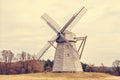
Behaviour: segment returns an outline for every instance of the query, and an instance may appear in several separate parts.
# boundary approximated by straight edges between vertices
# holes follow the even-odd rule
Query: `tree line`
[[[18,62],[8,62],[10,63],[6,62],[0,62],[0,74],[22,74],[29,73],[44,72],[51,72],[53,67],[53,62],[55,61],[52,61],[48,59],[49,60],[44,61],[46,60],[39,60],[41,61],[35,60],[20,61]],[[99,66],[92,65],[84,63],[80,63],[82,64],[83,71],[86,72],[98,72],[107,73],[115,75],[120,76],[120,60],[116,60],[113,62],[113,66],[111,67],[107,67],[103,65]]]
[[[34,73],[43,71],[43,67],[42,63],[43,65],[42,60],[40,65],[40,61],[39,63],[37,60],[28,60],[30,61],[25,61],[13,62],[7,63],[9,62],[0,62],[0,74],[21,74],[30,73]]]
[[[50,61],[49,59],[45,61],[46,60],[39,60],[41,61],[36,60],[36,55],[31,55],[28,53],[24,51],[23,51],[15,56],[14,55],[12,51],[8,50],[3,50],[2,53],[3,59],[1,60],[4,60],[0,62],[0,74],[17,74],[30,73],[48,71],[46,72],[51,72],[53,67],[53,61]],[[83,71],[86,72],[99,72],[108,73],[120,76],[120,60],[116,60],[111,64],[114,66],[109,67],[103,66],[105,65],[97,66],[84,63],[80,63],[82,64]],[[12,62],[12,60],[16,60],[16,62]]]
[[[3,62],[8,62],[8,63],[10,62],[17,61],[15,62],[20,61],[33,60],[37,58],[35,54],[31,55],[31,54],[24,51],[20,52],[22,53],[17,53],[16,55],[10,50],[5,50],[1,51],[0,57],[1,56],[3,57],[1,58],[0,59],[0,61]]]

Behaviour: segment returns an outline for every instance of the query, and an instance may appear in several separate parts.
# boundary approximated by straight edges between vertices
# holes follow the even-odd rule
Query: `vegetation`
[[[21,61],[17,62],[10,63],[6,62],[0,62],[0,74],[18,74],[29,73],[44,72],[51,72],[52,70],[53,65],[53,61],[51,61],[48,59],[47,61],[43,60],[38,61],[36,60]],[[119,60],[115,60],[113,63],[113,66],[111,67],[107,67],[103,65],[101,66],[89,65],[84,63],[80,63],[82,64],[83,71],[86,72],[96,72],[107,73],[115,75],[120,76],[120,62]]]
[[[115,60],[113,63],[113,70],[115,74],[120,76],[120,60]]]
[[[52,72],[53,62],[54,61],[50,61],[48,58],[47,62],[46,60],[44,66],[44,71],[50,72],[51,70]]]
[[[22,61],[10,63],[2,62],[0,62],[0,74],[17,74],[30,73],[34,73],[43,71],[43,65],[42,64],[40,65],[41,64],[37,61],[35,60],[32,60],[28,61]]]
[[[14,57],[14,59],[13,57],[14,53],[13,55],[12,51],[8,50],[4,50],[2,51],[3,61],[5,62],[0,62],[0,74],[18,74],[29,73],[44,72],[42,71],[47,72],[51,72],[53,67],[53,61],[51,61],[48,59],[47,61],[43,60],[39,60],[41,61],[36,60],[36,55],[31,55],[28,53],[24,51],[23,51],[19,54],[17,54],[17,58]],[[120,60],[115,60],[112,65],[114,66],[110,67],[107,67],[102,64],[101,66],[96,66],[92,64],[91,66],[91,64],[81,63],[82,65],[83,71],[86,72],[98,72],[107,73],[120,76]],[[11,62],[12,59],[12,57],[14,61],[15,59],[15,62]]]
[[[100,66],[90,65],[83,63],[82,62],[83,71],[86,72],[95,72],[108,73],[114,75],[120,76],[120,60],[116,60],[113,62],[113,66],[111,67],[107,67],[103,65]]]

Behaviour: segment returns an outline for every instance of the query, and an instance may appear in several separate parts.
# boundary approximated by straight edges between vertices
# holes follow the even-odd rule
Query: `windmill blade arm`
[[[61,32],[64,32],[67,28],[67,30],[71,31],[72,27],[82,18],[85,13],[86,13],[87,9],[83,6],[78,12],[73,15],[70,19],[61,30]]]
[[[88,10],[84,7],[82,7],[78,12],[76,15],[76,17],[72,23],[68,26],[67,30],[71,31],[71,30],[78,22],[84,15],[87,11]]]
[[[60,33],[61,31],[61,33],[65,31],[66,29],[71,23],[75,18],[75,16],[71,17],[71,18],[64,26],[61,30]]]
[[[54,30],[57,34],[60,30],[60,28],[58,24],[50,17],[45,13],[40,17]]]
[[[37,59],[39,60],[49,48],[50,48],[51,44],[47,43],[40,51],[37,55]]]
[[[51,42],[51,44],[49,42],[46,43],[44,47],[40,50],[41,51],[37,53],[37,59],[39,60],[45,53],[45,52],[52,46],[50,45],[54,43],[57,37],[58,36],[53,36],[51,40],[50,39]]]
[[[80,60],[83,52],[83,51],[86,41],[87,37],[87,35],[83,41],[83,45],[79,58]]]

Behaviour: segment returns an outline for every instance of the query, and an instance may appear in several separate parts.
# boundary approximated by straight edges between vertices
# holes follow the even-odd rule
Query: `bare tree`
[[[19,53],[17,53],[15,57],[16,59],[16,61],[21,61],[21,54]]]
[[[36,54],[33,54],[32,57],[33,60],[37,60],[37,58]]]
[[[118,73],[116,74],[120,76],[120,60],[115,60],[113,63],[113,71],[116,73]]]
[[[26,59],[26,52],[22,51],[21,56],[22,61],[25,61]]]
[[[27,60],[31,60],[31,54],[27,53]]]
[[[6,62],[7,62],[7,56],[6,55],[7,51],[5,50],[2,51],[3,61]]]
[[[8,62],[11,62],[14,56],[14,54],[10,51],[8,51],[9,55],[8,53]]]
[[[5,62],[11,62],[14,55],[10,50],[3,50],[2,53],[4,63]]]

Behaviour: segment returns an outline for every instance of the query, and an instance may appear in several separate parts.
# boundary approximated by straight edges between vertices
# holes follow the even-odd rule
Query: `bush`
[[[24,61],[16,62],[12,63],[0,62],[0,74],[17,74],[30,73],[39,72],[43,71],[43,64],[41,64],[36,60],[30,60],[28,61]]]

